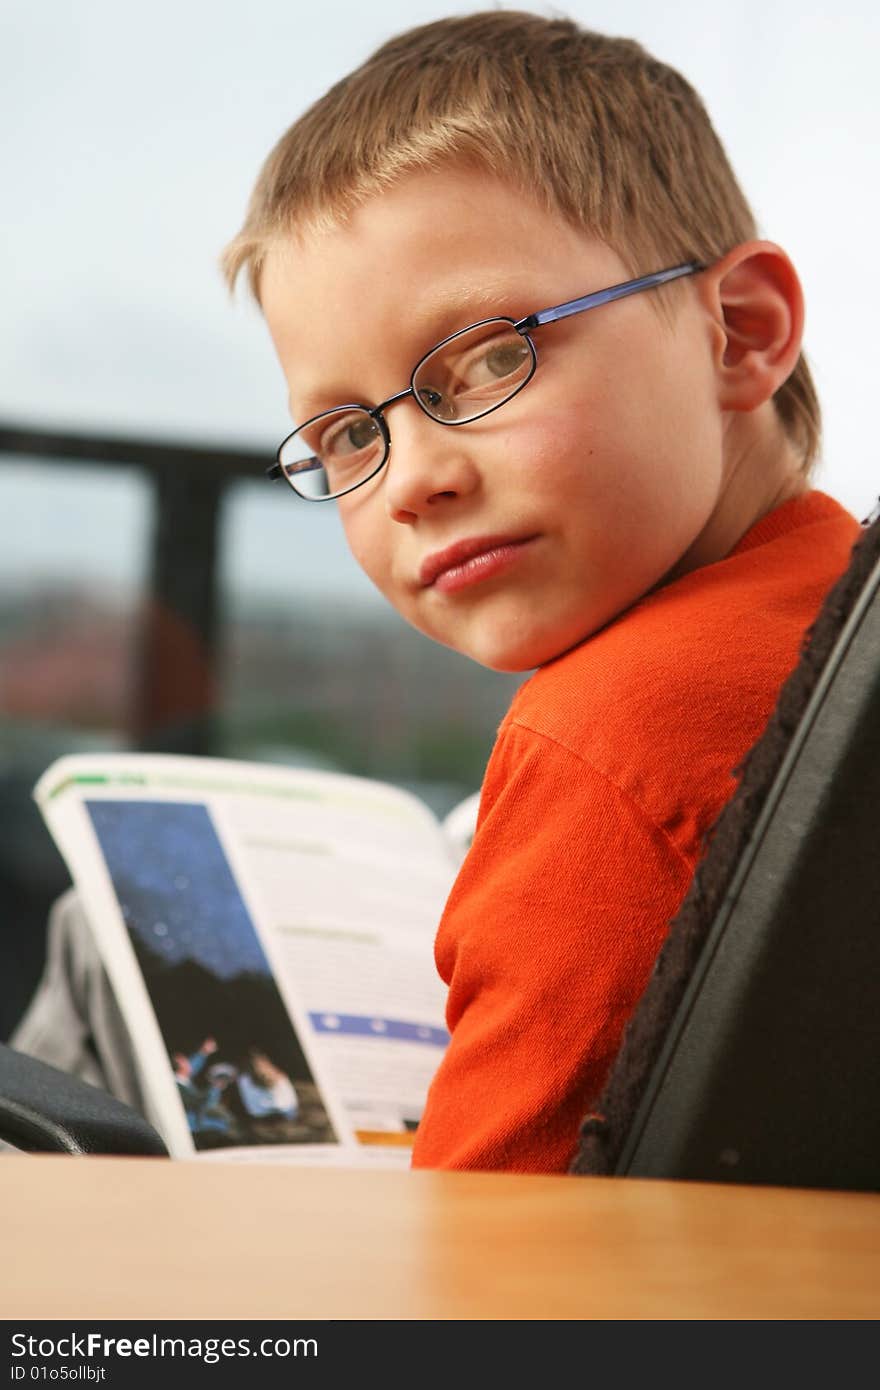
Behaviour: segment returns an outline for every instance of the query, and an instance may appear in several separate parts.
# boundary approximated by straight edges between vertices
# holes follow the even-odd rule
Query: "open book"
[[[174,1157],[273,1158],[314,1163],[406,1165],[427,1090],[448,1039],[444,1023],[445,990],[433,963],[434,932],[472,828],[476,797],[467,798],[442,824],[416,796],[386,784],[340,774],[214,759],[152,754],[103,753],[60,758],[42,775],[33,794],[68,867],[131,1041],[147,1112]]]

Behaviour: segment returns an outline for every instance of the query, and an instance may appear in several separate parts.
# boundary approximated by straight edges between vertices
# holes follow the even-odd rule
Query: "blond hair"
[[[709,263],[756,234],[755,220],[699,96],[678,72],[651,56],[637,42],[584,30],[572,21],[506,9],[427,23],[391,39],[317,101],[287,131],[266,159],[252,193],[243,227],[224,252],[222,266],[230,288],[246,266],[251,290],[259,302],[261,269],[270,245],[296,227],[321,228],[343,222],[356,208],[408,172],[435,168],[442,162],[461,161],[501,177],[615,248],[636,275],[689,260]],[[773,399],[807,477],[818,452],[821,424],[819,403],[804,354]]]

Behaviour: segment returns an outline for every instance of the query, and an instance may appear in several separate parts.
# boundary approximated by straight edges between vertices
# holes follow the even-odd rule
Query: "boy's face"
[[[391,455],[378,476],[336,503],[355,559],[398,611],[420,631],[494,669],[521,672],[544,664],[586,638],[653,588],[696,544],[718,505],[722,482],[722,423],[713,364],[711,325],[690,280],[678,287],[673,322],[659,317],[646,292],[533,331],[539,365],[533,378],[517,396],[483,419],[451,429],[430,420],[410,397],[388,409]],[[262,279],[262,306],[286,377],[295,422],[342,403],[374,404],[407,387],[414,364],[441,338],[483,317],[519,317],[630,278],[631,273],[615,252],[501,182],[474,171],[451,168],[407,177],[363,206],[347,224],[280,244],[269,253]]]

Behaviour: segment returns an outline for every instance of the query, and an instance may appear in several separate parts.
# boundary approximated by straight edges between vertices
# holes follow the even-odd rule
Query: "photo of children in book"
[[[227,1146],[332,1142],[337,1138],[208,811],[203,805],[185,803],[88,800],[86,806],[110,872],[112,883],[162,1036],[195,1147],[199,1150]]]
[[[314,1138],[313,1124],[306,1128],[300,1118],[301,1105],[300,1096],[290,1077],[259,1048],[251,1047],[241,1065],[212,1059],[218,1054],[218,1044],[214,1038],[206,1038],[194,1053],[174,1052],[172,1058],[175,1078],[191,1132],[198,1148],[225,1142],[244,1143],[294,1142]]]

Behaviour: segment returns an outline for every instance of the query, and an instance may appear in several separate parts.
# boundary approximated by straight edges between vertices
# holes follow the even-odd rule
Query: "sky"
[[[225,980],[245,972],[271,976],[270,967],[206,806],[171,802],[93,800],[86,803],[95,832],[107,862],[113,887],[130,932],[168,967],[192,959]]]
[[[402,27],[485,6],[393,0],[326,0],[319,6],[276,0],[151,0],[150,5],[107,0],[0,0],[0,180],[5,214],[0,219],[0,421],[254,448],[269,454],[289,427],[284,385],[259,314],[243,294],[231,302],[217,269],[219,253],[239,226],[259,164],[288,125],[333,82]],[[765,235],[786,247],[801,275],[807,302],[806,346],[825,411],[825,451],[815,482],[862,518],[880,493],[873,419],[877,354],[871,333],[880,295],[872,277],[879,199],[880,96],[875,72],[880,44],[880,6],[864,0],[819,5],[806,0],[742,0],[735,6],[690,0],[663,7],[644,0],[574,0],[566,6],[532,6],[541,14],[564,13],[591,27],[636,38],[683,73],[701,92]],[[0,581],[75,571],[135,584],[145,565],[142,494],[134,477],[80,476],[20,464],[0,466]],[[304,508],[266,483],[244,489],[226,520],[225,579],[233,593],[326,589],[369,602],[370,588],[348,557],[332,508]]]

